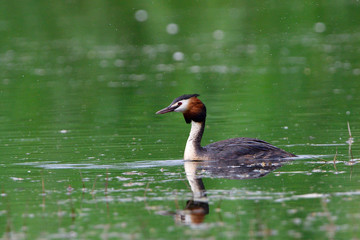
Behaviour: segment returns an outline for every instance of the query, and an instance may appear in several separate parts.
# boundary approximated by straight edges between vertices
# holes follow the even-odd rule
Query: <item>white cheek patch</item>
[[[188,108],[189,100],[181,100],[182,103],[183,104],[174,110],[176,112],[184,112],[188,110]],[[178,103],[173,104],[176,106]]]

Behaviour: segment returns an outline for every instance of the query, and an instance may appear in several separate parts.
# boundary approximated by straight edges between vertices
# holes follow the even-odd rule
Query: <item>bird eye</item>
[[[178,102],[178,106],[182,105],[182,102]]]

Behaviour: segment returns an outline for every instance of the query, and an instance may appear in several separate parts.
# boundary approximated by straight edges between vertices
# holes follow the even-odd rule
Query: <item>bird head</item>
[[[175,98],[169,106],[156,112],[156,114],[163,114],[171,112],[179,112],[183,113],[184,118],[187,124],[192,122],[190,121],[201,122],[205,121],[206,115],[206,108],[204,104],[197,98],[200,94],[188,94]]]

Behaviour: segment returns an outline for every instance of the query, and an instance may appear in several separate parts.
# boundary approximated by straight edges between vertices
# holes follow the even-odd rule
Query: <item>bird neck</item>
[[[197,174],[198,170],[200,170],[200,166],[202,165],[198,164],[203,162],[201,161],[184,161],[184,167],[186,175],[186,177],[192,190],[194,199],[192,200],[199,201],[207,201],[206,194],[206,190],[204,184],[202,180]]]
[[[201,151],[202,153],[203,149],[201,146],[201,141],[203,134],[205,126],[205,120],[201,122],[199,122],[191,121],[191,129],[186,145],[184,156],[184,160],[202,160],[201,157]]]

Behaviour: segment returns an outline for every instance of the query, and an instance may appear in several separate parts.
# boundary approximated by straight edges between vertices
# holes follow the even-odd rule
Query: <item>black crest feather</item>
[[[198,94],[187,94],[180,96],[173,100],[173,103],[172,101],[171,105],[181,100],[188,99],[192,97],[197,97],[201,95]]]

